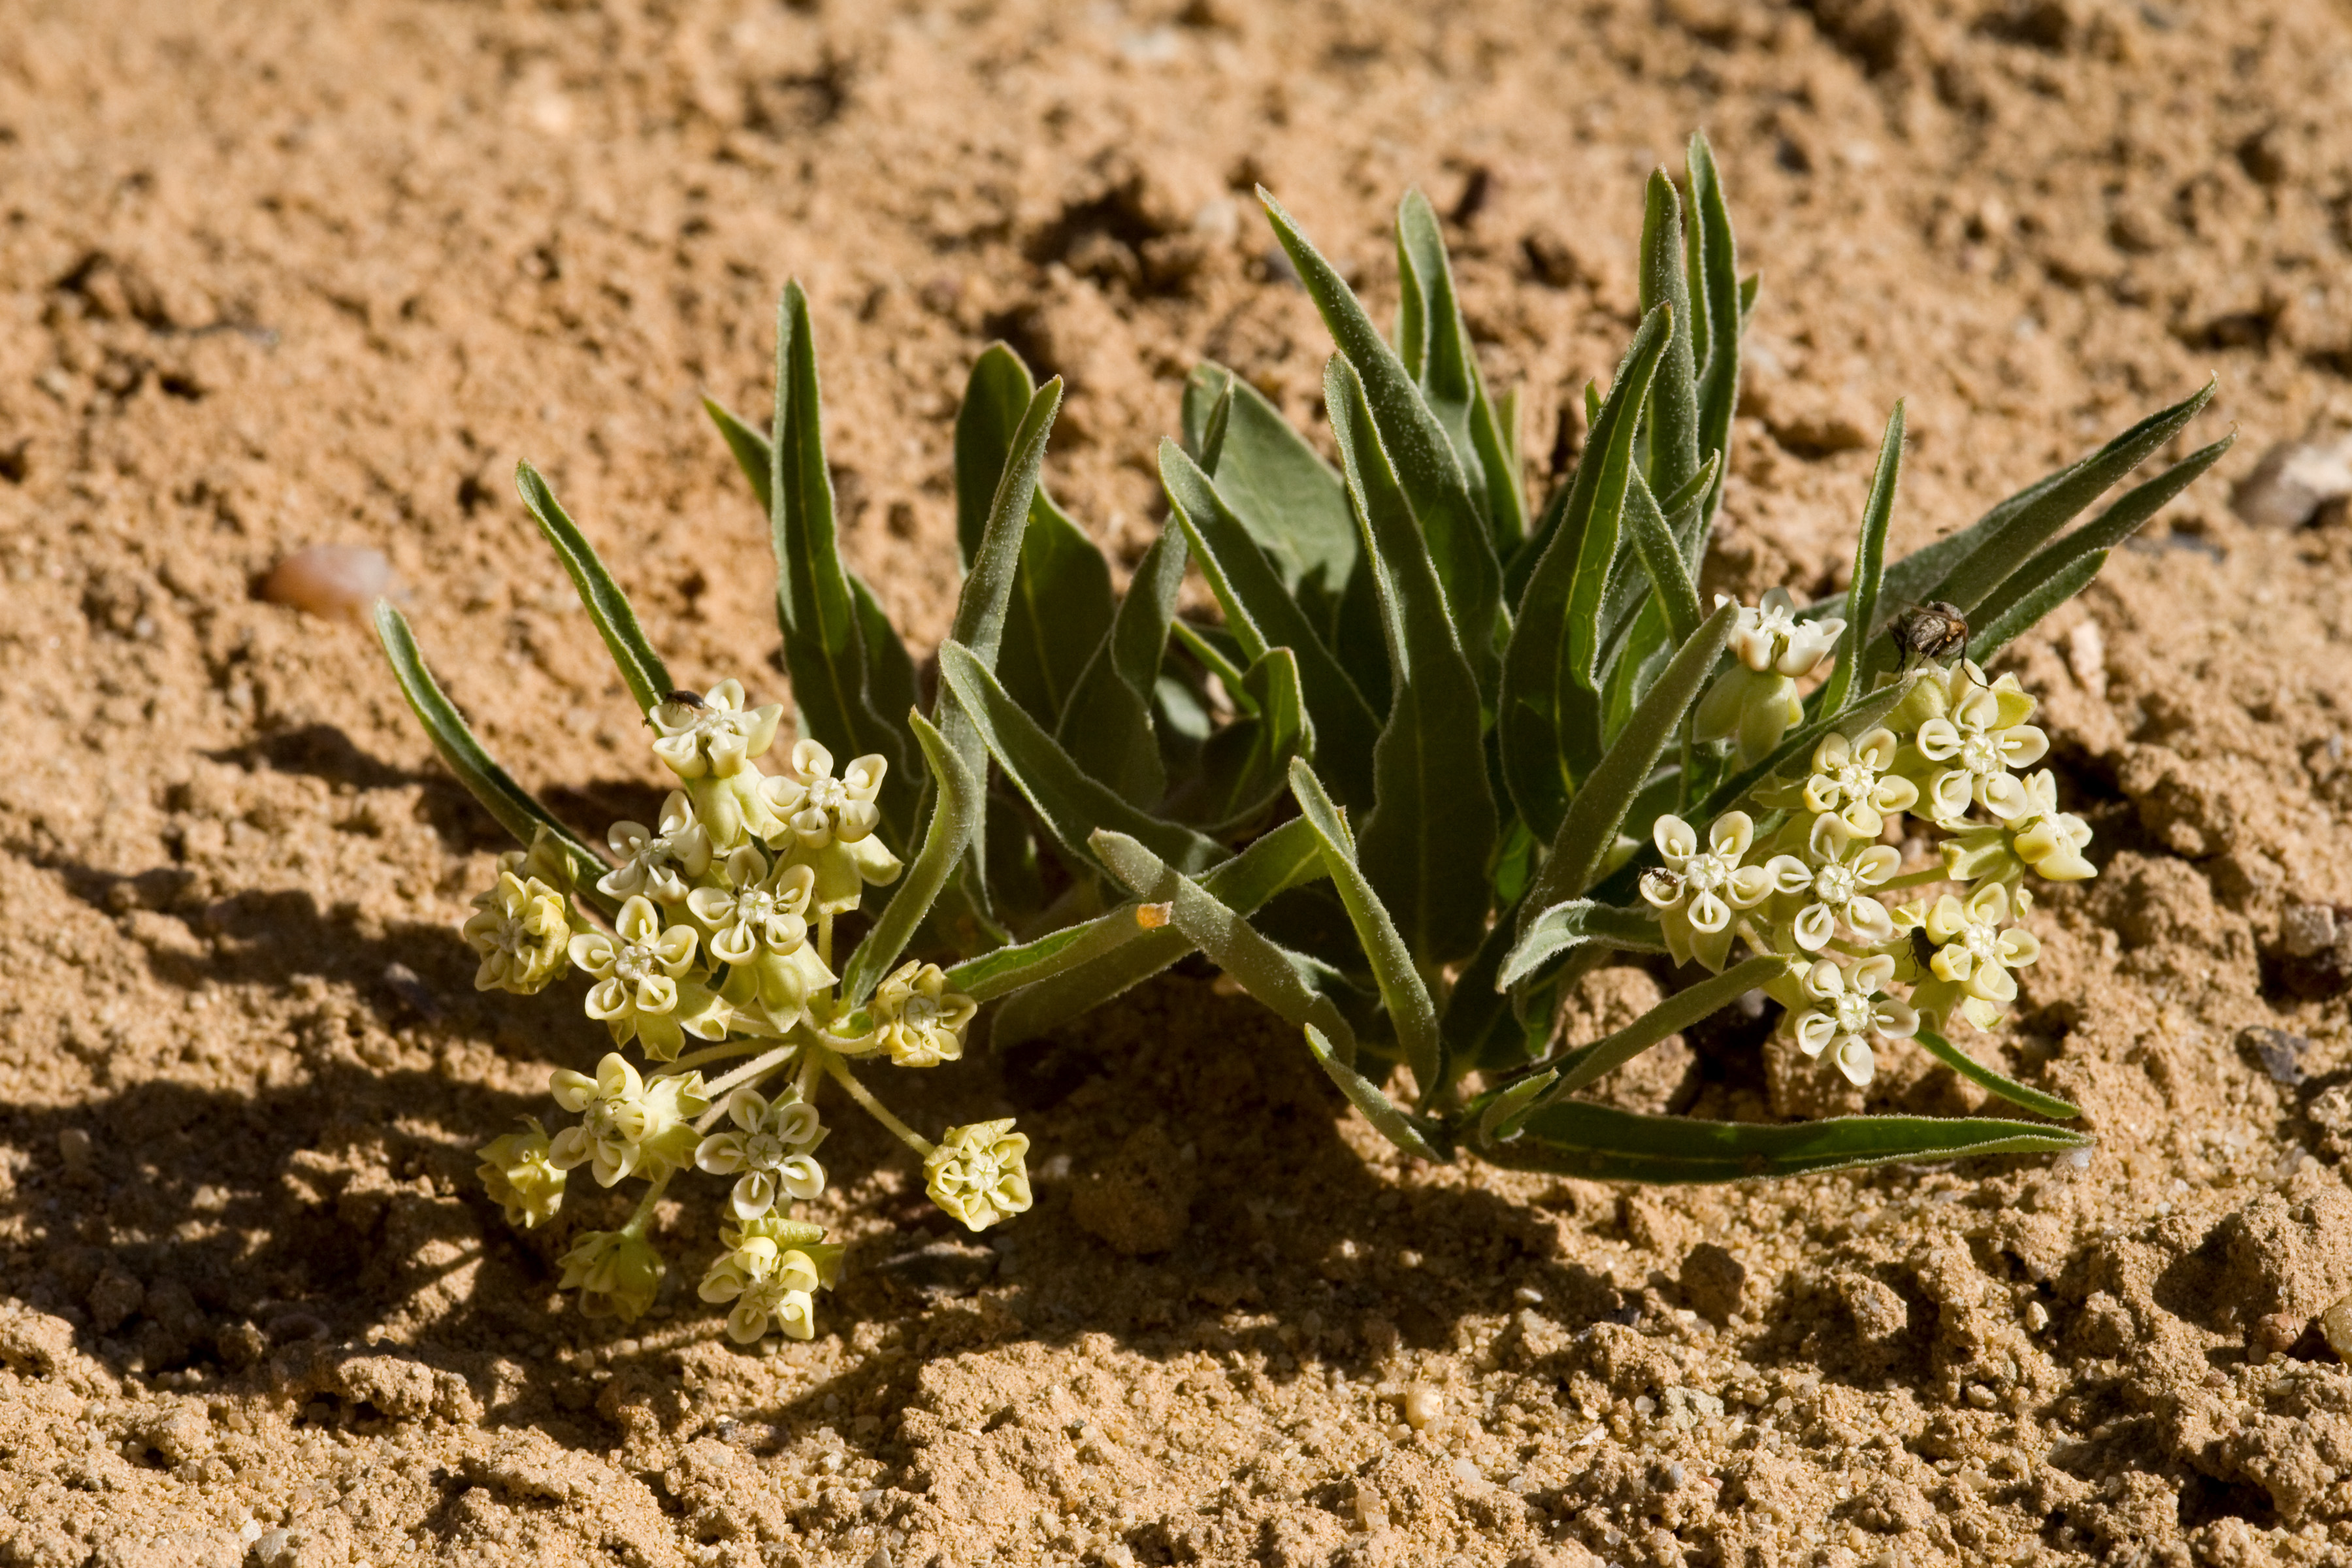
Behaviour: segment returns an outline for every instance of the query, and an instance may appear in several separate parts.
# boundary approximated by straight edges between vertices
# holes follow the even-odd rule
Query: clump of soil
[[[2314,1321],[2352,1288],[2352,1039],[2301,910],[2352,906],[2351,536],[2338,504],[2246,522],[2227,503],[2270,447],[2336,442],[2352,418],[2345,18],[2308,0],[2204,8],[2086,1],[1331,7],[793,5],[209,8],[91,0],[0,32],[0,710],[13,751],[0,807],[0,1564],[629,1562],[640,1563],[2324,1563],[2352,1552],[2352,1382]],[[1911,398],[1899,548],[1933,537],[2212,373],[2240,450],[2011,659],[2038,692],[2102,875],[2046,902],[2043,955],[1992,1058],[2086,1107],[2096,1154],[1664,1194],[1404,1163],[1349,1117],[1284,1030],[1181,973],[1016,1058],[968,1059],[911,1091],[926,1120],[1019,1112],[1036,1144],[1037,1211],[980,1242],[951,1232],[895,1148],[849,1116],[826,1152],[851,1266],[812,1343],[739,1351],[683,1280],[631,1329],[582,1321],[551,1289],[565,1234],[605,1218],[593,1192],[549,1234],[512,1234],[478,1191],[470,1154],[602,1047],[567,1001],[477,995],[454,926],[500,837],[431,759],[363,631],[265,596],[273,566],[313,544],[382,552],[432,658],[496,751],[590,830],[659,798],[639,726],[506,477],[529,456],[598,542],[680,674],[780,689],[762,528],[695,398],[762,405],[774,292],[793,273],[812,289],[846,550],[919,645],[944,632],[950,595],[950,418],[966,365],[997,334],[1072,385],[1048,479],[1098,540],[1130,562],[1156,526],[1150,454],[1197,358],[1219,358],[1311,423],[1327,340],[1250,208],[1265,181],[1385,310],[1395,298],[1387,216],[1409,183],[1435,198],[1490,378],[1521,387],[1529,452],[1572,458],[1585,380],[1608,375],[1632,321],[1639,178],[1703,124],[1726,162],[1747,264],[1764,275],[1714,588],[1835,585],[1885,409]],[[1648,1109],[1769,1116],[1805,1089],[1734,1023],[1606,1091]],[[1874,1108],[1961,1113],[1981,1098],[1932,1062],[1898,1057],[1871,1089]],[[698,1193],[665,1222],[706,1251],[712,1205]],[[1596,1019],[1650,982],[1626,975],[1585,998]]]

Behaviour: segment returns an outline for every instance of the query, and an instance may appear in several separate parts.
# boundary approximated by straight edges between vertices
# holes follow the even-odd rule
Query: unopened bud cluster
[[[815,1100],[828,1080],[875,1114],[922,1158],[929,1192],[943,1209],[976,1231],[1030,1206],[1024,1138],[1003,1121],[950,1129],[935,1145],[887,1112],[851,1069],[862,1058],[919,1068],[959,1059],[976,1006],[933,964],[907,963],[851,1008],[833,966],[834,923],[903,868],[877,835],[884,757],[857,757],[838,773],[826,748],[803,738],[780,774],[761,768],[782,718],[780,705],[747,707],[741,685],[730,679],[701,697],[677,692],[648,711],[655,753],[679,780],[652,825],[619,821],[606,835],[612,866],[593,884],[618,910],[607,926],[585,912],[562,853],[543,836],[530,851],[508,854],[461,931],[479,957],[477,987],[535,994],[571,967],[586,977],[585,1015],[604,1024],[611,1046],[592,1074],[560,1068],[551,1079],[555,1130],[534,1119],[480,1150],[480,1175],[511,1223],[530,1228],[558,1214],[571,1173],[583,1169],[599,1186],[646,1183],[633,1217],[618,1230],[582,1233],[562,1258],[562,1289],[577,1291],[583,1312],[635,1320],[655,1301],[668,1268],[648,1230],[659,1195],[688,1171],[730,1179],[719,1191],[726,1248],[701,1274],[699,1297],[728,1307],[727,1332],[738,1342],[814,1333],[814,1293],[835,1280],[842,1248],[792,1210],[823,1194],[828,1178],[815,1153],[827,1135]]]

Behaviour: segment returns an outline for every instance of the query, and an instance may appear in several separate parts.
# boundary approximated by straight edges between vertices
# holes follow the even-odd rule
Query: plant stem
[[[694,1123],[697,1132],[705,1132],[723,1113],[722,1101],[725,1095],[739,1086],[757,1079],[783,1061],[793,1052],[803,1048],[799,1042],[791,1042],[769,1050],[719,1079],[706,1084],[705,1090],[712,1102],[709,1110]]]
[[[833,968],[833,937],[835,916],[831,910],[820,910],[818,917],[818,938],[820,960],[828,971]]]
[[[688,1054],[662,1066],[654,1077],[675,1076],[710,1062],[744,1055],[768,1048],[769,1041],[748,1040],[733,1040]]]
[[[1951,880],[1949,870],[1939,863],[1917,871],[1896,877],[1877,885],[1878,891],[1888,891],[1933,883]]]
[[[651,1221],[656,1205],[675,1173],[674,1170],[655,1179],[619,1234],[633,1238],[641,1238]]]
[[[883,1124],[909,1147],[926,1158],[936,1152],[936,1146],[911,1130],[867,1090],[835,1053],[821,1046],[812,1047],[828,1075],[835,1079],[866,1112]]]

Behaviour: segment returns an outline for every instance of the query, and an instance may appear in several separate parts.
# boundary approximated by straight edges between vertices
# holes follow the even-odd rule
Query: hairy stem
[[[849,1070],[838,1055],[822,1047],[813,1047],[826,1073],[839,1083],[864,1110],[888,1129],[905,1143],[926,1159],[936,1151],[936,1145],[916,1133],[877,1100]]]

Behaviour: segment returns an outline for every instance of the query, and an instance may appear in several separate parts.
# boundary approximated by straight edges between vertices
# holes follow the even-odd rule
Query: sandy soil
[[[2352,423],[2352,24],[2315,0],[2204,6],[2082,0],[1191,5],[213,4],[6,0],[0,35],[0,1564],[678,1563],[2273,1564],[2352,1562],[2352,1381],[2308,1323],[2352,1286],[2352,1038],[2282,944],[2290,905],[2351,902],[2352,528],[2252,529],[2226,510],[2229,488],[2273,442]],[[1401,1164],[1249,1005],[1174,976],[1029,1053],[936,1074],[925,1114],[1020,1112],[1038,1143],[1038,1210],[980,1247],[951,1236],[892,1146],[850,1118],[827,1151],[853,1267],[814,1342],[743,1354],[688,1291],[621,1337],[562,1308],[546,1238],[510,1234],[471,1178],[472,1151],[600,1045],[566,1005],[475,995],[453,927],[499,837],[434,763],[363,633],[258,601],[254,584],[289,549],[331,541],[384,550],[431,655],[499,752],[592,829],[656,787],[638,728],[507,478],[529,456],[601,542],[679,672],[775,676],[762,531],[695,398],[761,405],[775,290],[795,273],[813,293],[851,556],[924,646],[946,625],[950,411],[967,363],[992,334],[1072,380],[1049,477],[1097,537],[1130,560],[1158,515],[1147,458],[1196,356],[1225,359],[1307,416],[1326,342],[1244,198],[1264,179],[1381,302],[1394,298],[1385,218],[1408,183],[1445,209],[1489,377],[1525,385],[1534,454],[1630,326],[1639,177],[1702,125],[1716,138],[1763,300],[1716,581],[1831,583],[1886,406],[1911,397],[1904,538],[1927,539],[2211,372],[2222,386],[2194,439],[2242,431],[2230,465],[2016,658],[2046,701],[2068,787],[2098,826],[2099,880],[2052,900],[2003,1061],[2088,1107],[2096,1156],[1663,1194]],[[1732,1029],[1613,1088],[1628,1103],[1754,1115],[1845,1109]],[[1881,1079],[1879,1104],[1959,1110],[1972,1092],[1915,1061]],[[1653,982],[1609,973],[1578,1005],[1605,1017]]]

